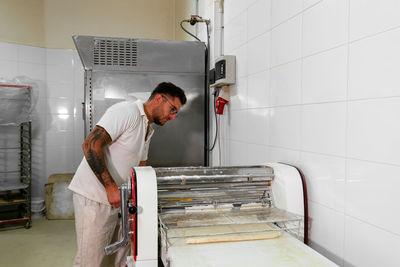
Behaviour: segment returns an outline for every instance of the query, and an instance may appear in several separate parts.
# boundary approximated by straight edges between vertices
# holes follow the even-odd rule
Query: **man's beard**
[[[165,124],[161,123],[161,122],[158,117],[155,117],[154,119],[154,123],[157,125],[162,126]]]
[[[165,124],[161,122],[160,117],[161,117],[160,114],[161,113],[159,107],[157,110],[156,108],[153,112],[153,122],[157,125],[162,126]]]

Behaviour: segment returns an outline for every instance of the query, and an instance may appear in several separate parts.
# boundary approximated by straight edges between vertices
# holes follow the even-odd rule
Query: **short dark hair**
[[[179,87],[170,82],[163,82],[159,84],[158,84],[154,90],[152,92],[149,98],[149,100],[152,100],[156,94],[163,94],[168,95],[172,97],[178,97],[182,105],[184,105],[186,102],[187,100],[184,91]]]

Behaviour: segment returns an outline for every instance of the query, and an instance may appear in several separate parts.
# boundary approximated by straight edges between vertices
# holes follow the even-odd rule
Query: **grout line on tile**
[[[321,50],[317,51],[302,57],[302,59],[306,59],[310,57],[325,53],[330,51],[341,47],[344,46],[348,45],[348,42],[344,42],[346,43],[341,43],[331,47]]]
[[[396,167],[400,168],[400,164],[397,164],[385,162],[375,161],[371,160],[361,159],[350,157],[346,157],[346,160],[352,160],[364,162],[369,163],[382,165],[386,165],[394,167]]]
[[[304,128],[303,122],[303,118],[304,106],[302,105],[300,109],[300,119],[299,117],[300,123],[300,133],[298,138],[298,144],[299,148],[303,148],[303,126]],[[304,61],[303,56],[300,60],[300,103],[303,104],[303,64]],[[302,57],[303,55],[303,50],[304,30],[304,13],[303,11],[301,18],[301,32],[300,51]],[[301,164],[302,157],[300,152],[299,155],[299,161]],[[304,6],[304,2],[303,0],[303,4]]]
[[[346,43],[339,44],[329,48],[322,50],[316,52],[308,55],[306,56],[302,56],[298,58],[282,63],[275,65],[270,67],[270,69],[276,68],[287,64],[292,63],[299,60],[303,60],[311,57],[314,56],[325,53],[330,51],[341,47],[347,45],[347,41]]]
[[[350,36],[350,2],[348,2],[348,9],[347,42],[346,47],[347,45],[346,72],[346,98],[345,103],[346,101],[345,122],[345,159],[346,157],[345,164],[344,180],[343,201],[343,210],[345,215],[347,205],[346,186],[347,182],[348,158],[348,140],[349,118],[349,101],[348,103],[349,95],[349,79],[350,67],[349,69],[350,63],[350,42],[349,44]],[[346,220],[344,220],[343,225],[343,236],[342,245],[343,251],[342,250],[343,259],[343,263],[346,259],[345,254],[345,248],[346,230],[345,232],[346,226]]]
[[[400,29],[400,25],[398,26],[392,27],[388,29],[375,33],[367,35],[363,37],[361,37],[357,39],[350,41],[350,38],[349,40],[349,44],[352,44],[363,40],[366,39],[374,37],[388,32],[398,30],[396,29]]]
[[[400,237],[400,234],[398,233],[392,232],[392,231],[379,226],[371,223],[364,220],[350,215],[345,212],[344,213],[345,217],[348,217],[354,220],[356,220],[358,221],[366,224],[373,227],[386,232],[394,235],[398,237]]]
[[[282,67],[282,66],[290,64],[295,62],[298,61],[302,60],[302,57],[298,57],[300,58],[297,58],[293,60],[288,61],[280,64],[275,65],[270,67],[269,69],[272,70],[276,68]]]
[[[391,96],[386,96],[374,97],[358,98],[350,99],[346,101],[351,103],[354,102],[361,102],[366,101],[377,100],[394,99],[392,98],[397,99],[399,99],[400,97],[400,95],[395,95]]]
[[[305,150],[301,149],[292,149],[285,147],[273,145],[267,145],[273,148],[283,149],[288,150],[295,152],[305,153],[317,155],[328,157],[331,157],[339,159],[343,159],[345,160],[346,158],[342,156],[330,154],[318,152]]]
[[[249,107],[246,109],[266,109],[277,108],[294,107],[298,107],[316,105],[330,104],[341,103],[350,103],[368,101],[375,100],[396,99],[400,99],[400,96],[388,96],[386,97],[366,98],[362,99],[346,100],[334,100],[330,101],[314,102],[307,103],[293,104],[280,105],[268,106],[253,107]],[[246,108],[238,108],[236,109],[231,109],[234,110],[245,110]]]
[[[338,210],[334,208],[333,208],[321,203],[314,200],[309,200],[309,202],[313,203],[315,205],[319,205],[334,212],[338,213],[342,215],[345,215],[344,211]]]
[[[266,68],[252,73],[250,75],[248,72],[247,77],[248,78],[249,76],[253,76],[259,74],[263,72],[270,71],[270,68]]]
[[[303,6],[301,10],[293,15],[286,19],[274,26],[270,26],[272,27],[268,30],[271,31],[281,25],[289,21],[299,15],[312,8],[317,5],[321,2],[323,2],[323,0],[321,0],[313,4],[306,8]],[[271,14],[272,12],[272,4],[271,6]],[[272,25],[272,20],[271,23]]]
[[[230,18],[230,20],[225,23],[224,21],[224,24],[226,26],[230,24],[241,15],[244,13],[247,13],[248,7],[247,7],[241,11],[234,16]],[[225,19],[225,14],[224,17]],[[224,11],[225,13],[225,10]]]
[[[252,109],[269,108],[276,108],[293,107],[297,107],[308,106],[315,105],[328,104],[343,103],[347,102],[344,100],[337,100],[333,101],[326,101],[322,102],[308,103],[300,104],[302,103],[296,104],[288,104],[284,105],[266,106],[252,108],[248,108],[248,109]]]

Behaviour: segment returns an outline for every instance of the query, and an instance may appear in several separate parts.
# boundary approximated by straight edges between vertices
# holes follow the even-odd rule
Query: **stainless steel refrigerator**
[[[171,82],[184,89],[188,100],[179,113],[175,120],[162,126],[152,125],[155,129],[150,146],[147,164],[155,167],[166,166],[208,166],[208,94],[205,70],[206,62],[205,47],[203,43],[197,42],[123,38],[111,38],[87,36],[72,36],[85,71],[85,100],[83,104],[85,129],[85,137],[89,134],[108,107],[115,103],[132,98],[138,98],[145,101],[157,84],[164,81]]]

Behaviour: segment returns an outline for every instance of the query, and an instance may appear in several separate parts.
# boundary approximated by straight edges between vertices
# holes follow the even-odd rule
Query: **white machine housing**
[[[157,182],[155,173],[153,167],[143,167],[139,168],[135,168],[136,175],[137,189],[137,252],[136,267],[144,267],[157,266],[158,258],[158,230],[157,207]]]
[[[157,208],[157,184],[155,172],[152,167],[131,168],[131,175],[128,179],[128,183],[124,184],[120,187],[121,205],[122,235],[122,239],[119,241],[106,247],[105,250],[106,255],[110,255],[120,248],[129,245],[131,246],[131,256],[128,257],[127,262],[128,267],[150,267],[157,266],[158,260],[158,231]]]
[[[131,183],[136,183],[137,201],[137,231],[133,225],[130,235],[137,237],[137,255],[128,257],[128,266],[147,267],[158,267],[157,259],[160,257],[164,265],[169,267],[178,266],[243,266],[250,263],[255,266],[337,266],[304,244],[307,239],[307,213],[305,181],[297,168],[282,163],[270,163],[265,165],[255,166],[217,167],[188,167],[166,168],[134,167],[132,174],[137,178]],[[211,227],[210,236],[216,235],[212,224],[226,225],[226,222],[234,228],[234,224],[267,224],[273,227],[273,231],[282,231],[280,238],[204,244],[199,245],[184,243],[190,236],[179,237],[174,235],[188,228],[196,229]],[[134,204],[134,185],[128,199]],[[161,255],[156,254],[160,245]],[[221,223],[221,217],[228,220]],[[156,242],[159,236],[161,243]],[[229,214],[226,219],[224,214]]]

